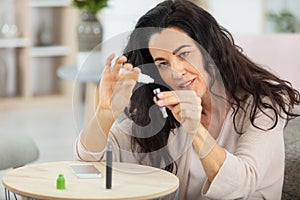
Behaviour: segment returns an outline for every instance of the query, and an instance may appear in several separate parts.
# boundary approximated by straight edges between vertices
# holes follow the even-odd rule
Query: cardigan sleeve
[[[103,151],[97,152],[92,152],[87,150],[81,142],[80,139],[80,134],[75,141],[74,152],[74,156],[76,160],[83,161],[99,161],[103,160],[105,152],[105,148]]]
[[[265,176],[268,170],[276,173],[270,175],[281,177],[281,169],[283,165],[283,161],[282,156],[276,154],[278,151],[281,155],[285,148],[282,149],[283,143],[283,129],[286,121],[278,116],[278,123],[273,129],[265,131],[259,129],[249,124],[244,133],[238,139],[234,153],[226,152],[226,156],[225,160],[214,179],[212,182],[206,181],[202,189],[202,194],[208,198],[217,199],[235,199],[239,198],[246,199],[254,193],[261,186],[262,182],[266,185],[274,184],[270,180],[266,180]],[[260,127],[270,128],[273,124],[275,120],[260,112],[255,120],[255,124]],[[270,116],[273,116],[271,110],[263,111]],[[275,163],[280,163],[277,165],[272,165]],[[265,181],[270,181],[269,184]],[[274,168],[271,171],[270,168]]]
[[[119,123],[114,123],[110,130],[109,135],[109,137],[113,146],[113,160],[116,161],[120,161],[121,159],[121,155],[127,155],[130,150],[130,136],[131,126],[132,122],[130,120],[126,119],[127,120],[123,120]],[[88,151],[80,141],[80,134],[76,140],[74,147],[74,156],[76,160],[85,161],[105,161],[106,159],[105,153],[105,149],[99,152],[94,152]]]

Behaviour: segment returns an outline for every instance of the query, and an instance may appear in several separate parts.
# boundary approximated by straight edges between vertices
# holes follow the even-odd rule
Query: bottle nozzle
[[[154,81],[154,79],[149,76],[145,74],[140,73],[138,78],[138,82],[149,84],[147,83],[153,83]]]
[[[149,83],[153,83],[154,81],[154,79],[147,75],[146,74],[138,73],[134,71],[130,71],[123,68],[121,68],[119,72],[119,77],[122,78],[135,80],[135,81],[147,84]]]

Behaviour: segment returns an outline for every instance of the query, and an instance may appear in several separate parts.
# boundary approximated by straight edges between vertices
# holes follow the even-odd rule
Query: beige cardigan
[[[218,143],[226,149],[226,158],[222,166],[212,182],[210,184],[207,179],[202,189],[203,199],[273,199],[271,200],[281,199],[281,195],[284,171],[284,152],[283,129],[286,121],[280,118],[276,127],[270,131],[264,132],[252,126],[248,120],[243,120],[239,116],[238,128],[243,126],[244,134],[240,135],[236,133],[233,127],[233,119],[230,111],[224,122],[222,130],[217,140]],[[191,150],[192,145],[191,140],[187,139],[186,134],[181,127],[170,134],[168,147],[172,157],[175,159],[178,167],[177,175],[180,181],[179,195],[179,199],[185,199],[189,177]],[[130,139],[132,120],[126,119],[119,123],[115,123],[110,132],[110,137],[114,146],[114,161],[125,162],[138,163],[131,151]],[[78,139],[75,150],[77,159],[92,161],[105,159],[103,152],[95,153],[87,152]],[[260,113],[255,123],[259,124],[264,127],[269,127],[273,122],[270,118]],[[270,114],[269,110],[265,111]]]

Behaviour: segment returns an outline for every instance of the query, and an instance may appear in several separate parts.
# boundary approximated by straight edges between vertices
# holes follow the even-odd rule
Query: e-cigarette
[[[167,118],[168,116],[166,109],[166,107],[164,106],[159,106],[159,108],[163,116],[163,118]],[[161,88],[157,88],[153,90],[153,92],[155,96],[157,101],[159,100],[158,96],[156,95],[159,94],[161,92],[160,89]]]
[[[106,156],[106,189],[111,189],[112,185],[112,145],[109,139],[107,143]]]

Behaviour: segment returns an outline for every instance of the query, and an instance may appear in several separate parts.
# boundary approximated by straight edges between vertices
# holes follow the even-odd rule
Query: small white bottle
[[[130,71],[123,68],[121,68],[119,72],[119,76],[120,78],[131,79],[141,83],[146,83],[144,84],[153,83],[154,81],[154,79],[149,76],[145,74],[139,73],[135,71]]]

